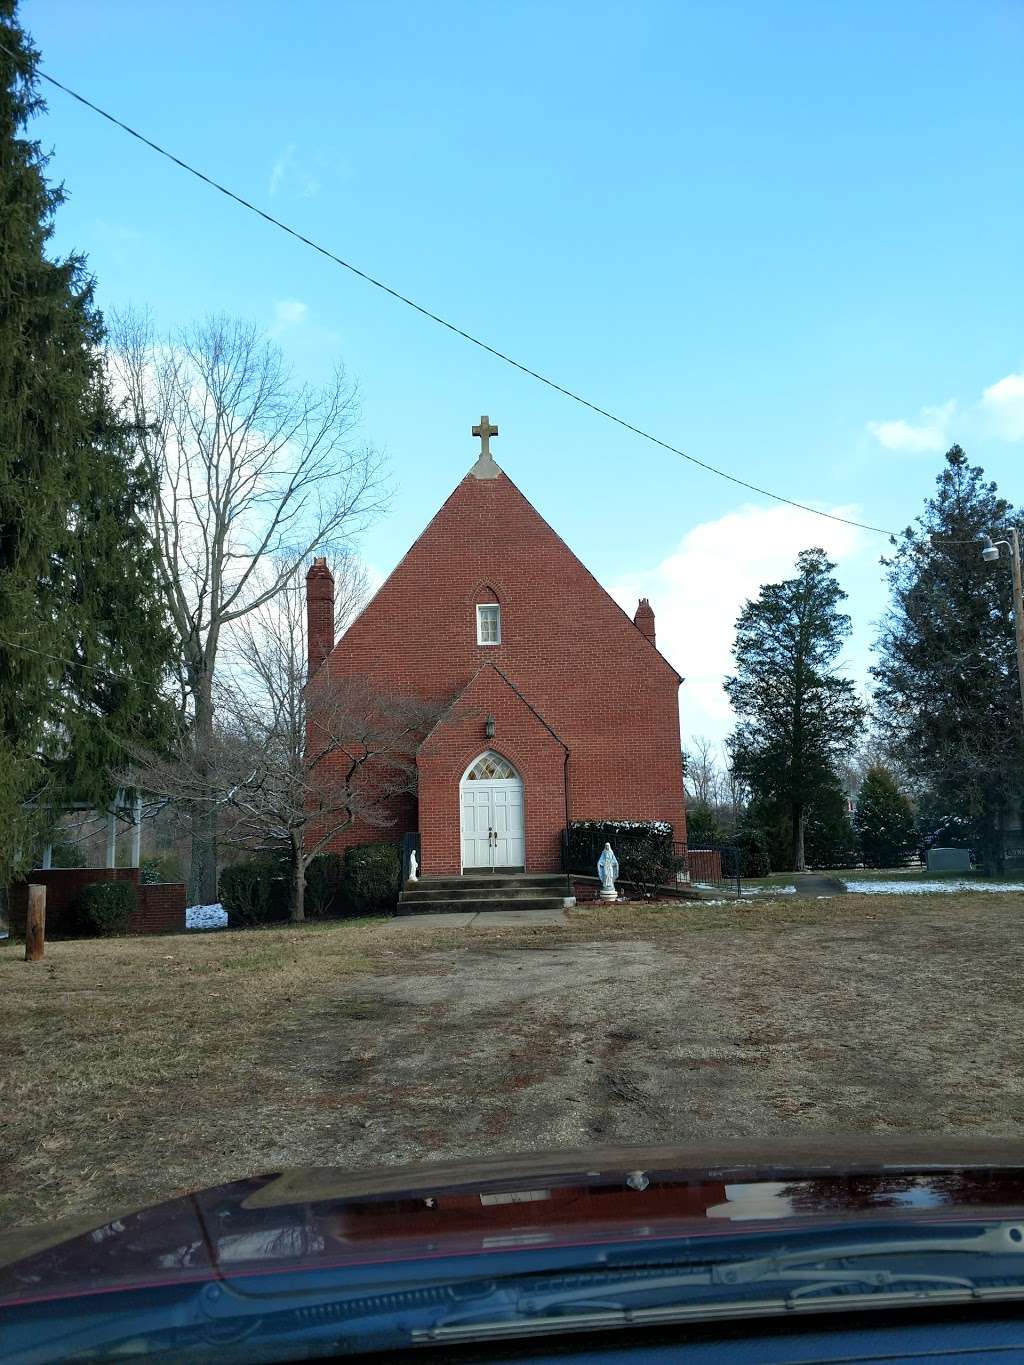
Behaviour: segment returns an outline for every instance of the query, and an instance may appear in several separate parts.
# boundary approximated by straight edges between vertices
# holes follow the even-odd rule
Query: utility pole
[[[1011,566],[1013,586],[1013,605],[1018,673],[1022,713],[1022,724],[1024,724],[1024,585],[1022,581],[1020,542],[1016,528],[1010,527],[1007,532],[1009,539],[992,542],[991,537],[982,551],[982,557],[988,562],[993,562],[1000,558],[1000,547],[1005,545],[1008,550]]]

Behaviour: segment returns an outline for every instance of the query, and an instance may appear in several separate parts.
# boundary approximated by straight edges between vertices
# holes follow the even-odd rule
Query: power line
[[[133,687],[138,687],[136,679],[131,678],[127,675],[114,672],[105,667],[58,655],[0,637],[0,645],[12,649],[64,664],[74,668],[79,668],[94,672],[112,680],[128,684]]]
[[[194,177],[331,261],[430,320],[501,361],[604,418],[715,476],[775,501],[832,521],[888,536],[895,534],[886,529],[827,512],[763,488],[689,454],[659,437],[604,408],[509,355],[403,294],[262,209],[141,133],[41,69],[37,69],[37,75]],[[0,44],[12,56],[11,50]]]

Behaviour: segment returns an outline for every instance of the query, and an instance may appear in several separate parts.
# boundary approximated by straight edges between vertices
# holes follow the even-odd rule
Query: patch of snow
[[[220,903],[187,907],[185,912],[186,920],[186,929],[206,929],[227,927],[228,921],[228,915]]]
[[[742,890],[742,896],[781,895],[796,894],[796,887],[793,885],[784,885],[786,886],[746,888]]]
[[[848,892],[859,894],[912,895],[942,893],[983,892],[1024,892],[1024,883],[996,883],[958,879],[954,880],[912,882],[900,881],[862,881],[848,880],[845,884]]]

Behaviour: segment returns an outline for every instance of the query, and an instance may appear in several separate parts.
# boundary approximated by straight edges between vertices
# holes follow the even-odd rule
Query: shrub
[[[182,881],[181,869],[178,859],[172,854],[154,854],[141,857],[139,865],[141,883],[146,885],[157,884],[178,883]]]
[[[568,870],[582,874],[596,876],[597,862],[605,842],[610,843],[620,864],[620,879],[633,882],[643,887],[674,882],[673,831],[670,823],[658,821],[575,821],[570,824],[568,832]]]
[[[288,918],[289,881],[286,871],[277,860],[268,859],[227,865],[221,872],[218,885],[218,891],[221,903],[229,917],[229,923],[237,925],[252,925],[284,920]]]
[[[617,855],[620,869],[619,876],[622,881],[630,883],[645,897],[650,897],[660,886],[674,884],[678,860],[674,857],[671,838],[654,833],[647,832],[630,837]]]
[[[73,909],[73,921],[76,932],[85,936],[116,936],[127,932],[132,912],[137,908],[137,893],[134,883],[127,881],[100,881],[82,886],[75,899]]]
[[[305,882],[305,913],[308,918],[325,918],[343,913],[344,904],[344,858],[340,855],[329,853],[315,856],[307,866]]]
[[[350,847],[345,855],[343,879],[344,898],[348,912],[355,914],[368,914],[392,911],[395,907],[401,887],[401,854],[397,845],[389,843],[374,843]]]
[[[733,841],[734,846],[739,850],[740,862],[740,873],[741,877],[754,878],[768,876],[771,871],[771,862],[769,856],[767,840],[761,830],[746,828],[738,831]]]

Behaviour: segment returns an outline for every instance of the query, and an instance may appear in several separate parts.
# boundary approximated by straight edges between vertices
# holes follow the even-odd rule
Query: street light
[[[1024,589],[1022,589],[1022,575],[1019,536],[1016,528],[1010,527],[1007,532],[1009,539],[994,541],[989,537],[981,552],[983,560],[987,562],[995,562],[1001,558],[1001,547],[1007,548],[1010,560],[1013,585],[1013,610],[1015,629],[1018,672],[1022,711],[1022,721],[1024,721]]]

